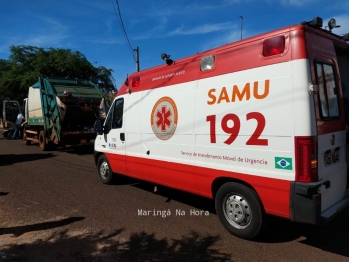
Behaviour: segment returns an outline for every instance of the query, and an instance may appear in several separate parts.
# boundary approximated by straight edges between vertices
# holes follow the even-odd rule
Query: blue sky
[[[340,34],[349,33],[349,0],[217,0],[213,1],[197,0],[118,0],[124,26],[132,48],[139,47],[140,53],[140,69],[146,69],[163,63],[159,55],[164,52],[171,55],[174,60],[228,43],[240,40],[241,34],[241,22],[243,21],[242,37],[246,38],[275,29],[311,20],[315,16],[323,17],[325,26],[330,18],[335,18],[341,27],[332,32]],[[118,18],[116,0],[0,0],[0,8],[1,12],[0,21],[0,59],[8,59],[10,54],[9,49],[10,45],[29,45],[44,48],[62,48],[83,53],[94,66],[104,66],[113,70],[116,86],[120,87],[126,76],[136,70],[133,52],[126,41]]]

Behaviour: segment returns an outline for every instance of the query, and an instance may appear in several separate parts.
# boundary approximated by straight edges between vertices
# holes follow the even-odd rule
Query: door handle
[[[120,133],[120,139],[121,141],[125,141],[125,134],[124,133]]]

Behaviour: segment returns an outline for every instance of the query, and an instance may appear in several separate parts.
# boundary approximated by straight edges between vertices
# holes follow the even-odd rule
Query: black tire
[[[44,130],[41,130],[39,134],[39,145],[41,150],[44,151],[47,149],[46,146],[46,138]]]
[[[266,224],[267,216],[260,200],[257,194],[253,189],[241,184],[233,182],[229,182],[220,187],[216,195],[215,202],[215,206],[217,214],[221,222],[228,231],[231,234],[244,239],[252,239],[262,232]]]
[[[30,145],[31,144],[31,140],[27,140],[27,135],[25,131],[23,133],[23,140],[25,145]]]
[[[8,131],[6,138],[10,140],[13,139],[13,135],[14,133],[10,131],[9,133]]]
[[[98,173],[101,181],[105,184],[111,184],[113,179],[113,174],[108,160],[105,155],[101,155],[98,159],[97,164]]]

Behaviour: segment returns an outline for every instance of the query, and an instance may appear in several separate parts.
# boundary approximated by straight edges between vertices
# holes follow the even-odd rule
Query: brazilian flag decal
[[[292,170],[293,168],[292,158],[280,157],[275,157],[275,168],[280,169],[288,170]]]

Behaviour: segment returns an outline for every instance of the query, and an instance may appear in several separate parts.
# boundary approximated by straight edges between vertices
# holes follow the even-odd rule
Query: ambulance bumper
[[[322,182],[313,183],[309,183],[291,182],[291,192],[290,207],[291,221],[303,223],[320,225],[328,223],[328,222],[348,208],[349,208],[349,194],[347,193],[344,198],[333,205],[323,212],[321,214],[321,193],[318,193],[318,188],[325,184]]]

